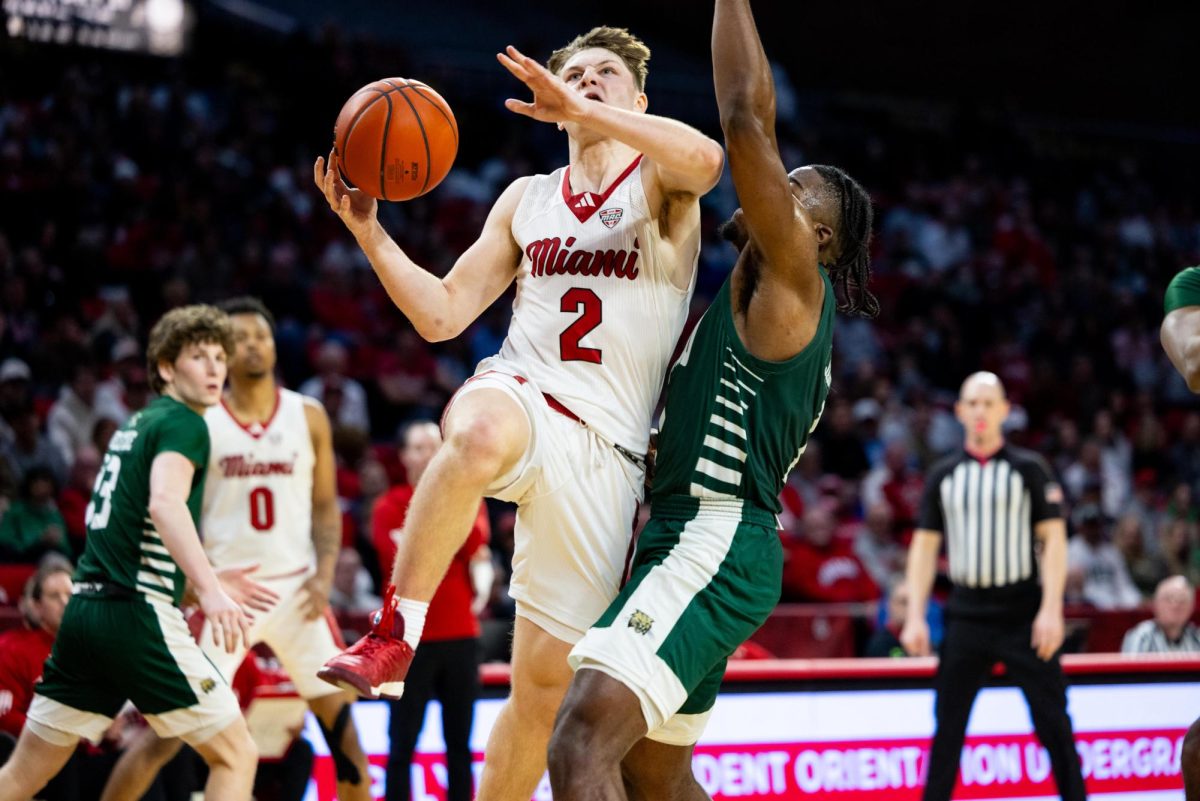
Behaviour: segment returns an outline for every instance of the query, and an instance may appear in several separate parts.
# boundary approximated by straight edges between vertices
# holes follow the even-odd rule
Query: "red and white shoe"
[[[403,617],[397,614],[393,601],[395,586],[388,586],[382,610],[376,613],[370,632],[344,651],[331,659],[318,671],[317,676],[328,683],[372,699],[381,698],[398,700],[403,692],[405,678],[415,652],[403,639],[404,625]]]

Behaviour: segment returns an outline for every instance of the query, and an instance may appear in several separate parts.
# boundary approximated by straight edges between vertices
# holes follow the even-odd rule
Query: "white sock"
[[[404,640],[411,648],[416,649],[422,635],[429,603],[401,597],[397,605],[397,610],[400,614],[404,622]]]

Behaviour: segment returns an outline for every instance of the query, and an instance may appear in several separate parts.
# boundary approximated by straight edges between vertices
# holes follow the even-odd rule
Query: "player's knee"
[[[478,475],[484,480],[491,480],[510,459],[513,448],[513,435],[510,424],[491,415],[475,414],[468,419],[459,421],[449,427],[445,444],[448,451],[447,458],[453,458],[458,469],[465,472]]]
[[[552,786],[557,794],[573,782],[581,779],[589,773],[591,768],[601,766],[602,762],[594,747],[597,737],[595,727],[571,709],[564,707],[556,722],[549,743],[547,757]]]
[[[252,773],[257,765],[258,753],[256,746],[243,719],[239,719],[211,739],[197,748],[211,769],[222,768],[233,771],[239,774]]]

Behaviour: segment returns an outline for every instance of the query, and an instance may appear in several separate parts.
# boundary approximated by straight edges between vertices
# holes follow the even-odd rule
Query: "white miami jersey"
[[[512,232],[524,255],[517,276],[517,290],[510,327],[499,356],[520,367],[542,392],[552,395],[604,438],[641,454],[646,451],[652,416],[670,358],[684,326],[695,281],[695,269],[699,251],[678,255],[662,237],[643,190],[640,155],[603,194],[587,192],[571,195],[569,167],[531,179],[514,216]],[[672,282],[680,258],[690,260],[691,278],[685,291]]]
[[[223,402],[208,409],[205,416],[211,439],[211,452],[201,514],[201,533],[207,554],[215,566],[222,567],[254,562],[260,565],[256,578],[283,575],[315,564],[315,551],[311,540],[313,475],[315,456],[301,394],[287,390],[278,390],[275,410],[267,422],[244,425],[235,418]]]

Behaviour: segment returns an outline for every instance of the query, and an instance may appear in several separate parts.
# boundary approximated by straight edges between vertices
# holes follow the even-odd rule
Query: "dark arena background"
[[[933,658],[898,658],[897,613],[887,602],[900,583],[928,467],[963,441],[953,408],[962,380],[977,369],[996,372],[1014,404],[1005,437],[1044,455],[1063,486],[1070,537],[1064,666],[1083,773],[1096,799],[1183,799],[1179,754],[1184,731],[1200,713],[1200,655],[1119,656],[1126,631],[1155,615],[1153,594],[1168,575],[1200,580],[1200,400],[1171,366],[1158,342],[1166,285],[1179,270],[1200,263],[1200,111],[1195,50],[1200,4],[1044,2],[814,3],[757,0],[753,5],[778,92],[778,138],[786,165],[839,164],[866,186],[876,209],[871,254],[880,317],[837,321],[832,392],[820,426],[783,492],[784,601],[737,657],[693,766],[713,798],[919,798],[932,723]],[[445,98],[457,117],[461,145],[450,177],[424,198],[379,206],[381,222],[415,262],[442,276],[477,235],[497,194],[516,177],[555,170],[568,156],[561,132],[504,110],[503,99],[529,94],[494,58],[508,43],[539,59],[593,25],[627,26],[650,46],[649,111],[688,122],[721,142],[710,56],[712,2],[652,0],[580,3],[372,0],[3,0],[0,77],[0,625],[27,626],[19,607],[23,584],[48,553],[76,561],[85,543],[84,512],[109,435],[151,398],[143,359],[149,327],[168,308],[252,294],[274,312],[281,385],[321,397],[332,419],[344,537],[333,604],[348,642],[364,633],[386,577],[371,535],[373,502],[405,476],[397,457],[397,434],[410,420],[437,420],[450,396],[503,341],[513,302],[512,288],[457,339],[428,344],[393,305],[357,246],[311,182],[314,159],[329,152],[337,110],[358,87],[389,75],[424,80]],[[958,799],[1041,798],[1055,791],[1019,692],[999,673],[977,702],[963,753]],[[483,683],[471,740],[477,767],[507,684],[513,507],[488,501],[496,580],[482,615]],[[247,710],[264,754],[284,754],[304,708],[265,652],[265,676]],[[715,232],[738,205],[729,174],[702,201],[704,237],[692,317],[700,315],[732,267],[735,253]],[[411,770],[414,800],[446,798],[439,716],[430,709]],[[362,700],[354,710],[380,799],[389,744],[386,704]],[[315,753],[305,798],[333,798],[333,762],[311,715],[302,734]],[[180,799],[199,789],[195,756],[185,749],[146,797]],[[76,797],[98,799],[103,773],[125,741],[119,736],[98,745]],[[0,738],[16,736],[8,678],[0,673]],[[937,582],[930,622],[937,641],[946,581]]]

